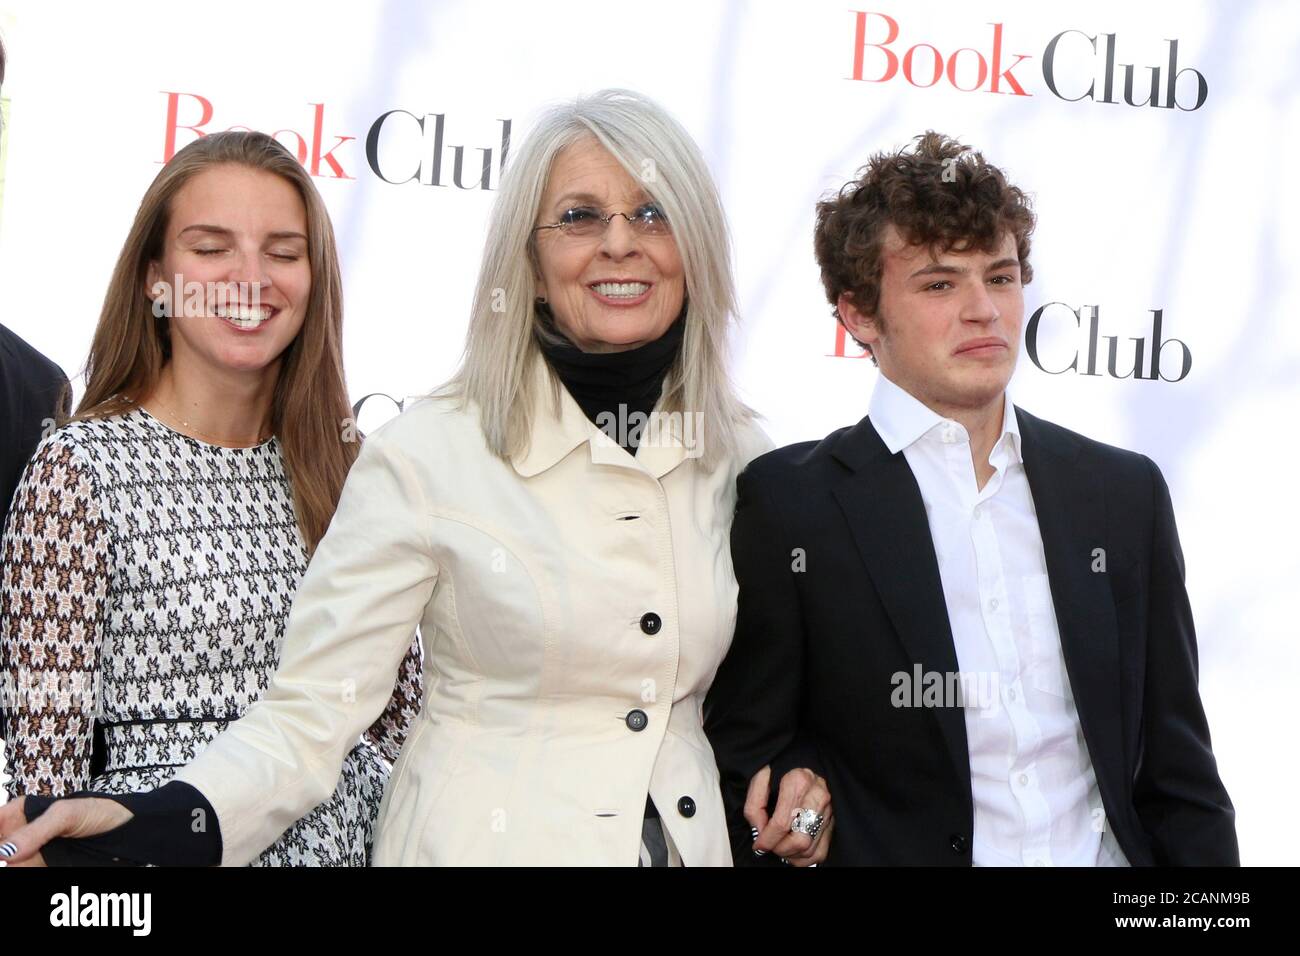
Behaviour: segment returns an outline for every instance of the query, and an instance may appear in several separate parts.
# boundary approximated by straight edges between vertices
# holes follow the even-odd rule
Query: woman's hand
[[[115,801],[101,798],[78,798],[57,800],[29,824],[23,811],[25,797],[18,797],[0,807],[0,864],[11,866],[46,866],[39,849],[55,837],[82,838],[98,835],[117,828],[133,818],[132,812]]]
[[[770,766],[765,766],[751,778],[744,807],[744,817],[758,833],[752,848],[756,851],[772,852],[792,866],[813,866],[825,861],[834,823],[832,804],[826,781],[809,769],[801,768],[788,771],[781,781],[775,810],[770,820],[766,811],[770,778]],[[796,808],[812,810],[823,815],[823,824],[815,838],[800,832],[790,832]]]

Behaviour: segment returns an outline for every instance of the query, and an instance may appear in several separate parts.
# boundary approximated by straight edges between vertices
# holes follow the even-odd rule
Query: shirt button
[[[628,728],[635,732],[643,731],[648,723],[648,717],[646,713],[639,709],[634,709],[627,714],[625,718],[625,722]]]
[[[989,601],[989,606],[990,610],[995,611],[998,609],[999,605],[998,599],[994,598]]]
[[[950,847],[954,853],[961,854],[965,853],[968,843],[967,838],[961,834],[954,834],[950,836]]]
[[[694,816],[696,812],[696,805],[694,800],[689,796],[684,796],[679,799],[677,806],[680,814],[684,817],[689,818]]]
[[[1007,693],[1008,699],[1014,702],[1016,699],[1017,695],[1016,691],[1014,687],[1009,688]]]
[[[973,510],[973,516],[977,521],[982,517],[983,512],[982,507],[978,506]]]
[[[660,616],[653,612],[648,612],[640,618],[640,625],[641,629],[645,634],[650,635],[656,634],[661,630],[662,622]]]
[[[1021,773],[1018,778],[1018,783],[1023,787],[1028,785],[1029,781],[1028,775]]]

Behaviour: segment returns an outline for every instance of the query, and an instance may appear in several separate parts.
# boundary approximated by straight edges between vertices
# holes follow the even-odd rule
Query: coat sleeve
[[[429,539],[429,510],[416,472],[387,428],[368,438],[346,481],[335,516],[305,573],[289,617],[280,664],[265,695],[174,777],[195,787],[213,806],[222,839],[222,865],[245,865],[335,790],[345,755],[361,734],[379,718],[392,698],[400,667],[439,574]]]
[[[731,552],[738,585],[738,611],[733,642],[711,686],[705,705],[705,728],[717,760],[734,862],[739,866],[758,862],[751,852],[752,833],[742,813],[750,777],[767,764],[772,768],[769,813],[782,776],[791,768],[808,767],[819,773],[814,746],[799,729],[803,700],[805,634],[794,579],[794,557],[781,527],[774,501],[749,470],[738,477],[736,508],[731,534]],[[767,855],[761,862],[780,864]]]
[[[1156,865],[1239,865],[1233,807],[1218,774],[1205,713],[1199,696],[1197,646],[1190,604],[1184,583],[1184,564],[1167,483],[1154,463],[1149,462],[1153,480],[1154,518],[1150,575],[1148,637],[1143,714],[1143,744],[1135,780],[1134,799],[1136,810],[1151,840]]]

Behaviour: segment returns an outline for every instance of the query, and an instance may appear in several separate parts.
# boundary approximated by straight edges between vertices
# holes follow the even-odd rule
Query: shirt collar
[[[1008,391],[1004,393],[1004,413],[1002,433],[998,444],[1005,444],[1009,457],[1013,463],[1023,463],[1022,440],[1019,428],[1018,420],[1010,393]],[[995,453],[999,445],[995,444]]]
[[[1007,391],[1004,395],[1004,411],[1002,431],[990,454],[990,463],[1001,471],[1008,464],[1024,464],[1021,451],[1022,443],[1015,409],[1010,395]]]
[[[934,430],[949,425],[961,428],[959,424],[938,414],[883,374],[879,374],[870,402],[869,415],[871,423],[891,453],[895,454],[915,443]],[[1009,391],[1004,396],[1004,415],[1001,435],[993,448],[990,458],[997,456],[1004,444],[1012,462],[1021,462],[1021,438],[1013,403]]]

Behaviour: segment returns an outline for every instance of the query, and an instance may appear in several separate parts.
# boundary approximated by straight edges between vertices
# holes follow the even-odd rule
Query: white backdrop
[[[695,134],[715,171],[735,236],[743,325],[735,338],[735,374],[778,444],[820,436],[863,415],[876,373],[851,345],[836,356],[836,327],[822,296],[810,242],[814,203],[880,148],[895,147],[928,127],[978,146],[1036,198],[1035,281],[1027,289],[1027,314],[1051,302],[1042,319],[1039,359],[1053,373],[1080,351],[1079,371],[1049,375],[1024,356],[1012,386],[1016,401],[1038,415],[1153,457],[1166,473],[1178,513],[1201,649],[1201,684],[1220,768],[1237,808],[1243,860],[1254,864],[1292,863],[1300,838],[1289,821],[1297,792],[1291,716],[1298,656],[1292,596],[1300,577],[1296,439],[1290,434],[1300,403],[1300,14],[1295,3],[660,1],[649,5],[566,0],[550,4],[408,0],[353,4],[225,2],[216,8],[170,2],[73,4],[0,0],[0,24],[11,57],[3,95],[11,101],[0,244],[0,320],[73,372],[80,370],[106,282],[144,188],[157,173],[169,138],[169,105],[177,123],[211,132],[238,124],[279,134],[292,150],[301,139],[341,243],[347,295],[348,384],[354,399],[375,391],[397,396],[426,392],[449,374],[458,357],[487,214],[498,182],[503,120],[519,143],[539,108],[604,86],[627,86],[657,97]],[[1100,336],[1118,336],[1120,374],[1132,368],[1133,338],[1142,338],[1149,372],[1153,310],[1161,310],[1162,339],[1179,339],[1191,353],[1191,369],[1178,382],[1106,375],[1106,339],[1099,341],[1098,375],[1086,375],[1089,318],[1095,306]],[[381,127],[378,169],[391,181],[420,173],[425,182],[385,183],[367,163],[366,138],[377,118],[393,109],[428,118],[424,143],[413,118],[396,113]],[[957,85],[975,88],[981,62],[1000,60],[976,90],[961,91],[945,76],[925,89],[934,71],[934,48],[947,59],[961,47],[953,73]],[[1157,106],[1124,104],[1124,64],[1134,64],[1136,101],[1149,97],[1150,68],[1159,68]],[[884,82],[886,41],[892,20],[899,34],[886,49],[900,58],[911,47],[910,82],[900,71]],[[1162,372],[1177,378],[1183,354],[1176,343],[1163,349]],[[1171,41],[1176,39],[1177,105],[1166,105]],[[433,185],[432,134],[442,116],[442,164]],[[1114,35],[1111,104],[1105,98],[1107,35]],[[391,413],[372,402],[362,419],[364,429]],[[479,181],[484,149],[493,150],[488,190]],[[455,146],[463,147],[462,185],[452,183]],[[172,130],[178,149],[196,134]]]

